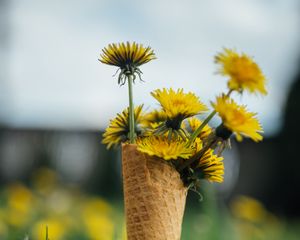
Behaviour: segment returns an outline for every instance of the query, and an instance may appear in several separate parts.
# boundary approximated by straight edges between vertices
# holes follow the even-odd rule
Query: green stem
[[[215,148],[219,140],[219,138],[215,136],[210,140],[210,142],[205,145],[198,153],[191,158],[183,162],[183,164],[179,166],[177,170],[180,172],[182,172],[187,166],[193,167],[192,165],[196,162],[202,157],[209,148]]]
[[[195,131],[191,136],[189,141],[189,145],[194,142],[197,137],[201,132],[202,130],[214,116],[216,113],[215,109],[214,111],[209,114],[209,115],[202,123]]]
[[[128,75],[128,82],[129,100],[129,139],[131,144],[135,143],[135,133],[134,112],[133,95],[132,87],[133,79],[133,75]]]
[[[226,97],[230,97],[230,96],[233,91],[233,89],[230,89],[226,95]]]
[[[49,240],[48,233],[48,225],[46,225],[46,240]]]
[[[202,130],[214,116],[216,113],[215,109],[214,111],[212,111],[209,115],[196,130],[195,133],[194,131],[190,138],[189,143],[188,145],[192,144],[200,133],[201,133]],[[230,96],[233,90],[230,89],[226,95],[228,97]]]

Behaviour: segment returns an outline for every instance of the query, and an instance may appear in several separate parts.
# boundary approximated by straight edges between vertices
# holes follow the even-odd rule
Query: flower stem
[[[209,121],[213,118],[216,113],[215,109],[214,111],[212,111],[209,115],[202,123],[195,131],[191,136],[189,141],[189,145],[195,141],[196,137],[200,134],[202,130]]]
[[[209,115],[195,131],[191,136],[189,141],[188,145],[192,144],[205,126],[214,116],[216,113],[215,109],[214,111],[212,111]],[[226,97],[229,97],[231,94],[233,90],[231,88],[226,95]]]
[[[48,233],[48,225],[46,225],[46,239],[44,240],[49,240]]]
[[[195,163],[198,162],[208,149],[210,148],[214,149],[218,143],[219,141],[219,137],[215,136],[214,132],[213,135],[213,136],[209,141],[198,153],[191,158],[185,161],[183,161],[185,162],[176,169],[180,172],[182,172],[185,168],[190,167],[194,167]]]
[[[129,100],[129,139],[131,144],[134,143],[135,143],[135,133],[134,112],[133,95],[132,87],[133,79],[133,75],[128,75],[128,82]]]

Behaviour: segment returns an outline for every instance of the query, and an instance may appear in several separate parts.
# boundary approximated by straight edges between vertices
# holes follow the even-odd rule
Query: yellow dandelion
[[[252,58],[245,54],[240,54],[230,49],[225,48],[223,52],[215,56],[215,62],[221,65],[218,71],[221,75],[227,76],[229,77],[228,86],[230,90],[236,90],[242,92],[243,90],[247,90],[252,93],[256,92],[260,92],[261,94],[266,95],[267,93],[265,86],[266,81],[265,77],[260,68],[256,62],[254,62]]]
[[[242,135],[248,137],[257,142],[263,139],[262,135],[259,134],[263,132],[263,130],[259,122],[255,117],[256,113],[249,112],[246,110],[246,106],[242,105],[238,105],[234,100],[229,98],[225,96],[217,97],[216,103],[212,103],[213,106],[218,113],[222,120],[222,125],[228,130],[236,134],[237,140],[240,141],[242,140]],[[217,133],[218,136],[218,130]]]
[[[156,58],[156,57],[153,51],[149,46],[145,48],[142,44],[138,44],[134,42],[132,43],[126,42],[128,43],[121,43],[115,44],[117,43],[110,44],[105,48],[101,51],[103,52],[100,57],[99,61],[105,64],[111,65],[119,67],[121,71],[118,79],[118,83],[122,85],[125,84],[126,76],[131,75],[135,78],[135,74],[139,74],[138,75],[141,80],[141,71],[138,66],[140,66]]]
[[[158,127],[159,125],[167,120],[167,117],[164,111],[160,110],[154,110],[146,114],[145,115],[142,122],[141,123],[142,126],[147,128],[154,129]]]
[[[184,93],[182,88],[175,91],[171,88],[169,90],[164,88],[163,90],[158,89],[150,93],[160,104],[168,119],[176,119],[178,118],[182,120],[189,117],[199,114],[205,111],[207,111],[207,107],[203,104],[195,94],[190,92],[188,93]]]
[[[192,133],[194,132],[201,126],[202,122],[202,121],[195,117],[192,117],[187,119],[188,125],[191,132]],[[203,139],[210,135],[212,131],[211,127],[208,124],[204,126],[201,131],[198,135],[197,137],[200,137],[198,138]]]
[[[59,217],[48,217],[35,222],[35,223],[32,228],[32,234],[34,238],[35,239],[40,240],[44,240],[46,235],[46,227],[48,230],[48,235],[50,239],[55,239],[59,240],[64,239],[64,235],[68,232],[70,225],[69,227],[68,223],[64,217],[63,218]]]
[[[177,138],[179,135],[182,139],[186,139],[188,136],[186,131],[182,127],[182,121],[187,118],[203,112],[207,110],[207,108],[199,99],[196,95],[190,92],[188,93],[184,93],[182,88],[175,91],[172,88],[168,89],[161,89],[163,90],[158,89],[152,92],[151,91],[151,95],[161,104],[162,110],[165,114],[167,118],[165,122],[158,127],[155,133],[159,135],[162,135],[169,131],[169,137],[174,136]]]
[[[112,219],[112,207],[106,202],[100,198],[92,198],[88,199],[83,203],[81,211],[81,219],[83,220],[84,226],[89,237],[89,239],[102,240],[109,240],[114,239],[114,235],[115,229]]]
[[[35,197],[29,188],[20,183],[15,183],[11,185],[10,185],[7,190],[7,202],[8,206],[7,210],[8,210],[5,217],[6,217],[8,223],[16,227],[19,227],[26,224],[27,223],[31,220],[35,202],[36,201]]]
[[[221,183],[223,182],[224,168],[223,157],[220,157],[214,154],[212,149],[207,150],[204,155],[200,158],[199,163],[197,168],[198,172],[200,169],[201,177],[211,182],[216,182]]]
[[[174,139],[170,141],[167,137],[161,136],[151,136],[153,137],[148,137],[140,139],[137,142],[137,149],[141,152],[145,153],[151,156],[155,156],[168,160],[181,158],[186,159],[193,155],[194,150],[193,148],[187,147],[186,141],[180,140],[174,140]]]
[[[231,209],[235,217],[246,220],[247,221],[257,223],[264,221],[268,215],[267,211],[264,207],[262,203],[255,199],[250,197],[241,195],[241,196],[236,197],[231,203]]]
[[[129,115],[128,108],[121,113],[119,115],[118,113],[116,118],[112,120],[111,120],[109,125],[106,129],[103,135],[103,139],[101,143],[106,144],[108,149],[114,146],[118,146],[121,142],[125,142],[130,139],[129,138],[128,133],[129,135]],[[142,111],[143,105],[141,105],[136,107],[134,111],[135,125],[135,132],[138,137],[141,133],[141,130],[139,129],[139,125],[143,118],[143,113]]]

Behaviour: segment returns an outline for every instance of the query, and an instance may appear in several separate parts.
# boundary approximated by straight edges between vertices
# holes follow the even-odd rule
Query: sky
[[[8,46],[1,50],[7,57],[1,57],[0,62],[6,74],[0,81],[2,107],[0,111],[1,122],[13,127],[104,129],[112,118],[128,105],[127,86],[119,87],[116,79],[113,75],[117,69],[111,66],[101,64],[98,60],[102,48],[113,42],[134,41],[153,48],[157,59],[142,66],[144,82],[136,82],[134,89],[134,104],[143,104],[148,110],[158,106],[154,99],[150,96],[150,92],[158,88],[169,87],[195,92],[207,106],[221,92],[226,90],[226,78],[216,74],[217,67],[213,61],[214,55],[225,47],[234,49],[252,56],[262,69],[268,80],[267,87],[269,94],[265,97],[245,94],[235,98],[240,103],[247,104],[249,110],[257,112],[267,135],[275,134],[280,129],[283,110],[288,92],[293,79],[300,54],[298,43],[300,34],[298,9],[300,5],[298,0],[229,0],[223,1],[211,0],[167,1],[163,0],[141,1],[112,1],[106,0],[66,1],[11,0],[7,6]]]

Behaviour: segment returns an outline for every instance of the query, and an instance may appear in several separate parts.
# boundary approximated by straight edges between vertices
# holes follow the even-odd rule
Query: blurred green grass
[[[105,199],[101,197],[87,194],[75,186],[69,186],[61,183],[53,170],[41,169],[34,176],[32,182],[28,185],[18,182],[11,183],[0,188],[0,240],[45,240],[46,232],[46,226],[48,226],[50,240],[125,240],[125,226],[122,200]],[[184,217],[182,235],[182,240],[236,240],[263,240],[267,239],[276,240],[282,239],[295,240],[300,238],[300,222],[282,219],[267,211],[261,203],[254,199],[244,196],[237,197],[229,207],[219,202],[214,191],[213,185],[204,184],[202,193],[204,197],[203,202],[188,201]]]

